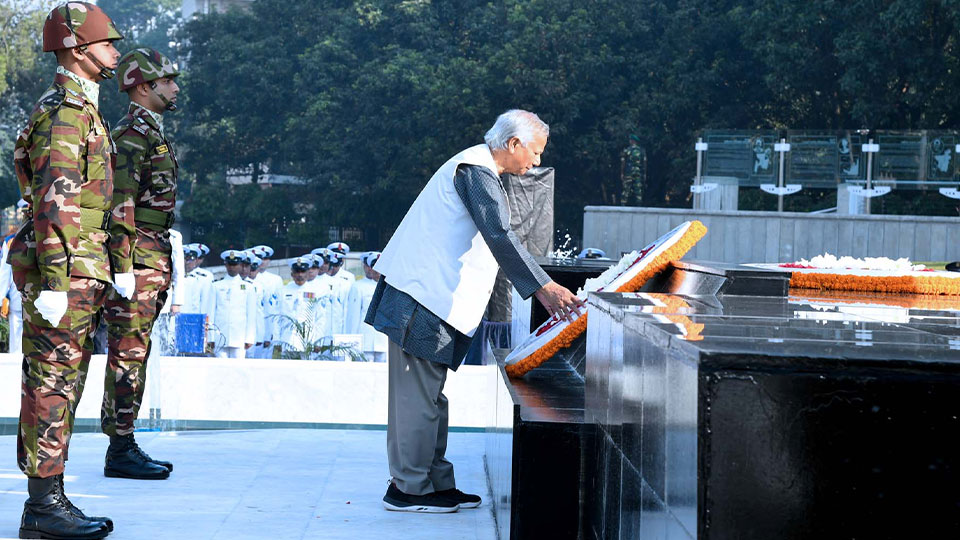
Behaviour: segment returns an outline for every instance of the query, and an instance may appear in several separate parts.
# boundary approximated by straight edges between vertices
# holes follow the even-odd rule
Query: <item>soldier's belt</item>
[[[142,207],[135,207],[135,221],[139,224],[146,224],[160,226],[169,229],[174,224],[175,218],[173,212],[165,212]]]
[[[108,230],[110,226],[111,212],[85,208],[80,208],[80,221],[81,227],[94,228],[102,230]]]

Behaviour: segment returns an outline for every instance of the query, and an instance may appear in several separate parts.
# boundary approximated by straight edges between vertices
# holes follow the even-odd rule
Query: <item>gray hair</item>
[[[536,135],[549,136],[549,126],[534,113],[518,109],[514,109],[503,113],[498,117],[494,125],[487,132],[484,137],[485,142],[491,150],[506,149],[508,143],[511,138],[518,137],[524,146],[532,141]]]

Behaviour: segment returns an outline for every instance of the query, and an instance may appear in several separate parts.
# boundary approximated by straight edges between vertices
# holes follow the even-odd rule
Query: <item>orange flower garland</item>
[[[850,305],[863,304],[922,310],[960,310],[960,296],[932,295],[900,295],[896,296],[845,291],[827,291],[808,289],[790,289],[790,299],[809,302],[819,302]]]
[[[692,221],[689,227],[675,244],[665,250],[648,263],[634,278],[618,288],[614,292],[634,292],[638,290],[652,277],[667,267],[670,263],[683,257],[707,232],[706,228],[700,221]],[[581,316],[571,323],[553,339],[530,355],[512,364],[505,366],[505,370],[510,377],[520,377],[544,363],[562,348],[566,348],[586,330],[588,313],[584,312]]]
[[[822,290],[838,290],[870,292],[946,295],[960,295],[960,278],[943,277],[938,275],[922,276],[911,275],[891,276],[877,276],[811,272],[792,272],[790,286],[796,288]]]

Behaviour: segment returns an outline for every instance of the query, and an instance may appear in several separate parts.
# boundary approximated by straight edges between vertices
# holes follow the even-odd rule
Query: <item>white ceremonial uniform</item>
[[[339,329],[343,329],[343,320],[345,311],[343,303],[339,295],[340,286],[340,281],[326,274],[320,274],[313,280],[308,282],[303,286],[308,287],[315,293],[320,304],[318,309],[323,312],[323,319],[322,336],[332,338],[333,333],[343,333]]]
[[[243,278],[249,285],[253,287],[256,294],[256,328],[254,345],[248,350],[247,355],[252,358],[260,358],[262,353],[262,343],[266,334],[265,325],[264,292],[263,287],[252,278]]]
[[[327,313],[322,304],[323,300],[313,287],[309,286],[309,282],[301,286],[292,281],[283,287],[279,295],[280,315],[275,318],[274,335],[279,344],[296,351],[307,351],[328,335],[326,331],[328,326]],[[300,325],[299,331],[295,325]]]
[[[189,313],[210,315],[209,309],[212,280],[208,279],[198,268],[196,268],[184,276],[181,287],[183,294],[183,304],[181,304],[181,313]]]
[[[255,350],[252,356],[258,358],[272,358],[272,351],[273,347],[275,320],[279,311],[279,297],[280,293],[283,288],[283,279],[278,275],[261,270],[253,280],[262,288],[262,302],[264,321],[264,333],[261,340],[265,343],[270,342],[271,346],[266,346],[254,347]]]
[[[354,283],[350,291],[347,304],[346,327],[346,333],[353,334],[360,334],[364,337],[362,351],[368,361],[385,362],[388,345],[388,337],[363,321],[377,285],[377,281],[364,277]]]
[[[238,275],[232,277],[227,276],[215,281],[212,286],[209,319],[211,327],[207,339],[222,347],[216,356],[224,358],[245,358],[245,344],[251,344],[256,342],[257,294],[255,287]]]
[[[9,302],[8,326],[9,330],[9,353],[18,355],[22,354],[22,330],[23,326],[22,311],[22,297],[13,280],[11,265],[7,261],[10,242],[5,242],[0,255],[0,298],[7,298]]]
[[[334,276],[327,276],[334,284],[334,288],[338,301],[335,305],[335,312],[333,315],[331,334],[337,334],[348,333],[347,328],[346,308],[350,292],[356,279],[353,274],[341,268]]]

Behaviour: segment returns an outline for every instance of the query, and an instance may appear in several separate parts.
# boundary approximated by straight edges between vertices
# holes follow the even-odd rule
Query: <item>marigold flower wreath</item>
[[[907,259],[870,258],[858,259],[847,257],[838,258],[828,253],[813,258],[809,261],[803,260],[797,263],[786,263],[777,265],[763,264],[753,265],[759,267],[791,270],[790,288],[829,290],[910,294],[960,295],[960,273],[927,269],[922,265],[911,264]]]
[[[646,281],[667,267],[670,263],[683,257],[708,231],[700,221],[687,221],[643,249],[627,254],[615,265],[596,278],[589,280],[577,295],[585,300],[588,292],[612,291],[619,292],[634,292],[640,289]],[[583,308],[580,316],[572,315],[571,323],[556,315],[545,322],[507,356],[505,370],[510,377],[519,377],[542,364],[563,348],[569,347],[573,341],[587,329],[587,310]]]

